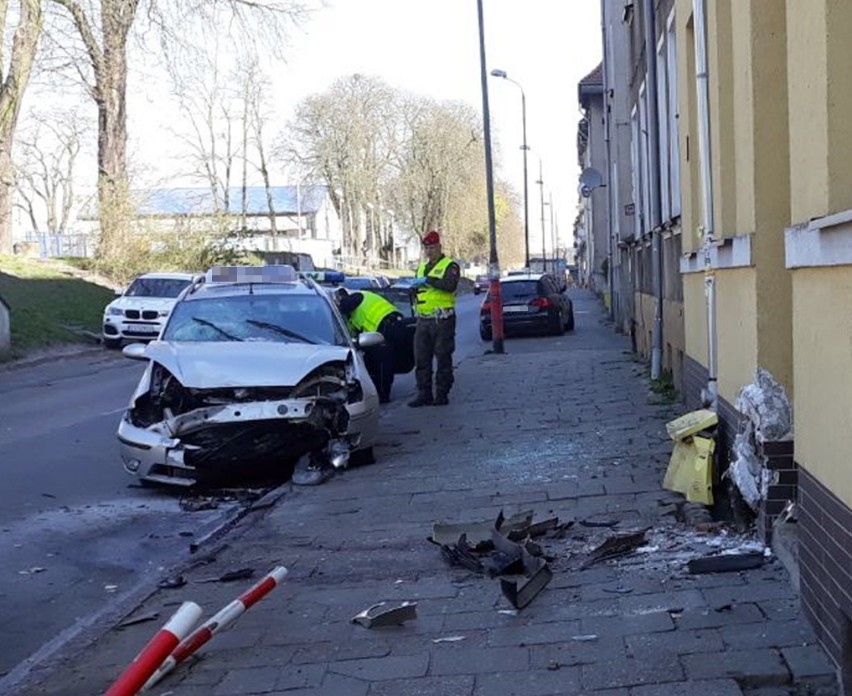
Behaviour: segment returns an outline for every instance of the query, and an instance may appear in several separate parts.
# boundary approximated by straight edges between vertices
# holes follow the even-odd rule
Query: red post
[[[502,302],[501,286],[499,278],[499,272],[495,275],[492,271],[491,276],[489,293],[491,305],[491,318],[493,349],[493,353],[504,353],[504,348],[503,342],[504,338],[503,311]]]
[[[162,629],[154,636],[106,693],[106,696],[134,696],[198,621],[202,613],[201,607],[193,602],[184,602]]]
[[[177,646],[173,648],[170,655],[160,662],[156,670],[144,684],[144,690],[150,689],[177,666],[205,644],[217,633],[235,621],[243,613],[275,588],[286,576],[288,571],[282,565],[273,569],[268,575],[227,605],[195,630]]]

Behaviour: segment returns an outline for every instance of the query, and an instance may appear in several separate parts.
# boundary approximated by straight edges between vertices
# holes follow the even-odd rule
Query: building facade
[[[633,332],[637,351],[671,369],[688,409],[710,406],[719,413],[719,472],[740,456],[731,446],[755,422],[744,397],[766,376],[779,395],[792,427],[758,438],[755,450],[762,482],[754,516],[758,533],[770,544],[777,516],[795,501],[799,539],[797,568],[803,609],[837,668],[844,693],[852,693],[852,474],[852,314],[848,309],[852,288],[852,83],[847,75],[852,61],[852,2],[839,0],[602,0],[605,176],[609,193],[612,308],[617,327]],[[590,197],[591,217],[600,203]],[[662,342],[654,335],[661,318]]]

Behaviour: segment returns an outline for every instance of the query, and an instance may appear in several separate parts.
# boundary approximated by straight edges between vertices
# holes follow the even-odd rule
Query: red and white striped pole
[[[217,633],[231,624],[248,609],[255,604],[278,585],[286,576],[288,572],[285,567],[280,566],[275,568],[265,577],[201,625],[189,636],[181,642],[150,677],[143,687],[143,691],[151,688],[178,665],[210,640]]]
[[[106,693],[106,696],[131,696],[135,695],[173,650],[189,633],[202,615],[202,608],[194,602],[184,602],[169,620],[134,659],[124,672]]]

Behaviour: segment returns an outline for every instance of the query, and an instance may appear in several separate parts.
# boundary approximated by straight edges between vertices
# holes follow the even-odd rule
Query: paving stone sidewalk
[[[759,569],[735,573],[690,576],[683,567],[688,558],[749,543],[724,529],[703,534],[679,521],[680,498],[659,486],[672,448],[663,424],[683,411],[680,406],[655,403],[644,365],[634,360],[626,340],[611,330],[597,301],[589,293],[574,291],[577,330],[564,336],[508,340],[506,355],[477,355],[459,364],[449,407],[408,409],[400,398],[384,411],[377,463],[348,470],[318,488],[289,490],[258,522],[235,529],[209,565],[188,570],[186,587],[156,592],[133,613],[169,616],[182,600],[196,600],[210,616],[253,582],[199,584],[198,580],[243,567],[255,568],[259,576],[280,563],[290,569],[286,582],[148,693],[160,696],[230,696],[250,694],[286,694],[290,696],[485,696],[522,695],[669,696],[780,696],[784,694],[836,695],[835,676],[799,612],[798,601],[782,565],[772,559]],[[478,522],[529,510],[537,521],[554,516],[574,523],[563,535],[538,540],[552,560],[553,580],[524,610],[515,611],[501,593],[499,580],[449,565],[429,538],[434,522]],[[19,693],[36,696],[90,696],[103,693],[155,631],[157,624],[143,623],[107,633],[81,656],[64,661]],[[417,601],[417,618],[401,626],[368,629],[350,622],[354,614],[378,602]],[[647,542],[628,556],[579,568],[587,553],[611,534],[645,529]]]

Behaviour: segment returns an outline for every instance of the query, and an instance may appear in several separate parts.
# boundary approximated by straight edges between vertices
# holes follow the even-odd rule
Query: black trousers
[[[395,373],[395,349],[401,316],[396,314],[391,314],[380,323],[378,330],[385,337],[385,341],[382,345],[373,347],[365,350],[364,358],[368,372],[376,387],[381,401],[385,402],[389,400]]]
[[[435,375],[435,396],[447,396],[454,382],[452,359],[455,343],[456,316],[441,319],[427,318],[418,318],[414,338],[415,372],[418,393],[423,396],[431,396],[433,392],[432,384],[433,360],[436,364]]]

